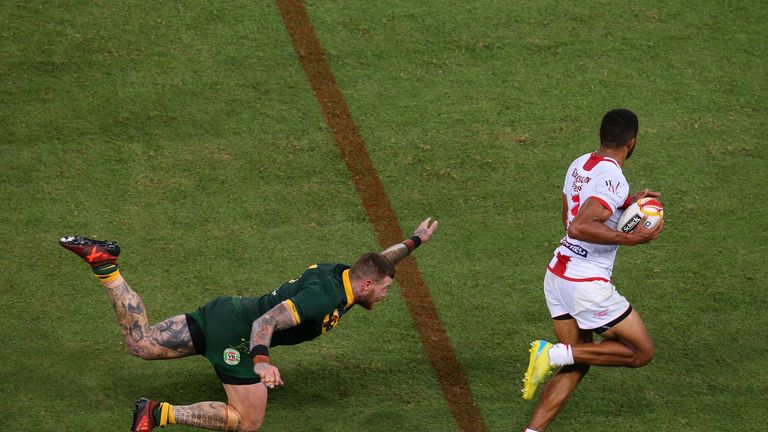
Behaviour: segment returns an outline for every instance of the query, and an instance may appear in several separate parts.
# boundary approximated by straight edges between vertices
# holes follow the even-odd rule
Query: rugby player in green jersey
[[[127,348],[133,355],[149,360],[172,359],[201,354],[209,360],[222,383],[227,395],[227,402],[202,402],[187,406],[173,406],[168,403],[141,398],[136,403],[132,427],[133,432],[148,432],[158,425],[179,424],[214,430],[239,431],[257,431],[263,422],[268,396],[267,389],[283,384],[279,369],[269,362],[269,349],[276,346],[296,344],[311,340],[335,327],[341,317],[356,303],[369,310],[385,297],[395,275],[394,266],[421,244],[429,241],[439,222],[426,218],[417,228],[412,237],[389,247],[380,253],[367,252],[350,266],[343,264],[326,264],[312,265],[299,276],[269,293],[259,297],[221,296],[190,313],[177,315],[150,326],[144,305],[138,294],[129,287],[119,270],[118,260],[120,249],[117,243],[78,236],[70,236],[60,239],[61,246],[77,254],[91,266],[93,272],[107,290],[121,328]]]

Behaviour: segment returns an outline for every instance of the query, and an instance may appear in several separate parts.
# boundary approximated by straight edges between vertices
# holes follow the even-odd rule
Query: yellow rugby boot
[[[548,351],[554,345],[544,340],[538,340],[531,343],[530,352],[529,364],[524,376],[523,381],[522,398],[525,400],[532,400],[538,385],[546,379],[557,366],[550,365]]]

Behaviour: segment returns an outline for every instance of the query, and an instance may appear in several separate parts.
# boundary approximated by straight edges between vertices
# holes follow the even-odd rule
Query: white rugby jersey
[[[616,229],[619,217],[630,203],[629,186],[617,161],[612,158],[591,153],[578,158],[569,166],[565,179],[563,191],[568,208],[567,221],[569,225],[578,213],[580,207],[588,198],[595,199],[612,212],[612,216],[603,223],[612,229]],[[567,234],[561,241],[548,268],[553,273],[565,279],[575,281],[610,280],[618,245],[603,245],[572,239]]]

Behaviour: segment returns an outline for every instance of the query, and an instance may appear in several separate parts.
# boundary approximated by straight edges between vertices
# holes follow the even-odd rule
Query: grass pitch
[[[563,171],[574,157],[594,149],[601,113],[619,105],[635,110],[641,119],[639,147],[625,169],[632,186],[661,190],[667,220],[657,243],[620,251],[613,281],[643,316],[658,346],[654,363],[638,370],[593,368],[550,430],[712,431],[761,429],[768,375],[765,371],[766,245],[766,148],[762,143],[766,114],[768,59],[764,51],[768,13],[760,4],[626,2],[608,1],[587,5],[485,1],[457,5],[447,2],[306,2],[314,27],[404,229],[411,229],[426,215],[442,221],[433,242],[417,252],[418,262],[490,430],[521,430],[534,406],[518,397],[528,340],[552,336],[541,289],[542,272],[561,233],[559,211]],[[0,336],[5,343],[0,364],[2,430],[109,430],[127,428],[133,401],[143,395],[182,404],[225,397],[204,358],[145,363],[126,354],[106,296],[84,266],[55,245],[59,235],[74,233],[119,239],[124,249],[123,271],[156,320],[191,310],[219,293],[255,295],[269,291],[313,261],[347,261],[378,246],[273,3],[147,3],[5,2],[0,8],[0,195],[1,199]],[[287,386],[271,394],[264,430],[326,431],[342,421],[348,430],[453,430],[454,425],[396,288],[377,311],[353,310],[330,335],[311,343],[274,350]]]

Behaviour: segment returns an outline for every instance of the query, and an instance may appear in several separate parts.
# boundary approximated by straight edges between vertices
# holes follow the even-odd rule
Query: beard
[[[628,152],[626,158],[627,159],[629,159],[632,155],[635,149],[635,146],[633,146]]]

